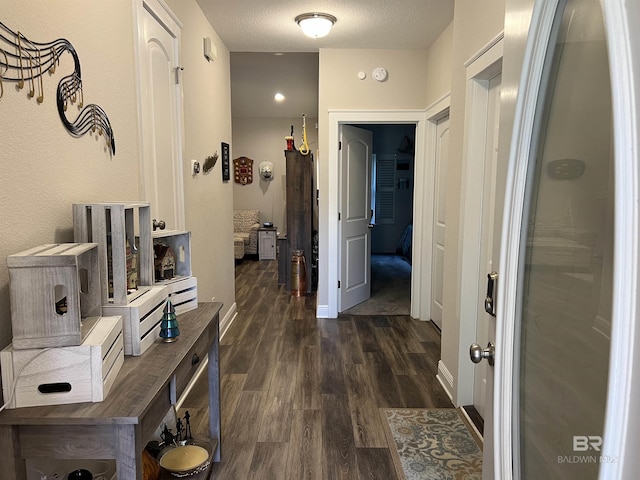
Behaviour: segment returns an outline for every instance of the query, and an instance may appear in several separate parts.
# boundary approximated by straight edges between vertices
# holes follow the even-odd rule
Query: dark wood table
[[[214,462],[220,461],[219,318],[222,303],[199,303],[198,308],[178,316],[180,335],[175,343],[156,342],[140,357],[127,356],[112,388],[104,401],[96,403],[84,403],[6,410],[0,413],[0,450],[3,454],[1,478],[26,480],[25,458],[88,459],[115,459],[117,478],[124,480],[142,480],[142,452],[147,443],[154,439],[154,434],[168,411],[184,391],[204,360],[208,356],[207,370],[209,390],[209,440],[215,445]]]

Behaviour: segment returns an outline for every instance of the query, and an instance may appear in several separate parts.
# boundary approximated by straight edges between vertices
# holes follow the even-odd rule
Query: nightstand
[[[258,246],[259,260],[276,260],[276,243],[277,227],[262,227],[258,229]]]

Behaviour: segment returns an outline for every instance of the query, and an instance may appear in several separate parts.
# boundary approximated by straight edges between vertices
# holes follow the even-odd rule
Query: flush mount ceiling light
[[[320,38],[326,36],[330,31],[332,27],[337,20],[334,16],[324,13],[319,13],[316,12],[312,13],[306,13],[299,15],[295,18],[295,22],[300,26],[304,34],[312,38]]]

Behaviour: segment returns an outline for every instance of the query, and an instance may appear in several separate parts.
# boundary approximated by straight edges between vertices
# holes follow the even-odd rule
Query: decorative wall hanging
[[[240,157],[233,160],[234,164],[234,178],[235,182],[244,185],[251,184],[253,180],[253,160],[246,157]]]
[[[44,101],[43,78],[44,73],[54,74],[62,54],[67,52],[74,58],[74,72],[62,78],[58,85],[56,97],[58,113],[63,124],[72,136],[79,137],[93,131],[104,136],[111,153],[115,155],[115,141],[110,123],[106,114],[100,106],[94,104],[84,105],[83,91],[79,58],[71,43],[64,38],[45,43],[31,41],[20,32],[14,32],[0,21],[0,99],[4,93],[3,81],[16,82],[19,89],[29,86],[28,96],[32,98],[38,93],[36,100],[39,104]],[[69,120],[66,115],[69,104],[77,104],[80,112],[75,120]]]
[[[274,165],[272,162],[264,161],[260,163],[259,168],[259,173],[262,179],[266,181],[269,181],[273,179],[274,175]]]
[[[308,143],[307,139],[306,128],[306,116],[304,113],[302,116],[303,125],[302,123],[302,134],[303,138],[302,143],[299,148],[299,152],[303,155],[307,155],[310,152]]]
[[[216,150],[212,156],[208,156],[205,160],[203,166],[203,174],[207,174],[212,170],[216,163],[218,159],[218,153]]]
[[[221,143],[222,155],[222,181],[230,181],[230,155],[229,144],[223,142]]]

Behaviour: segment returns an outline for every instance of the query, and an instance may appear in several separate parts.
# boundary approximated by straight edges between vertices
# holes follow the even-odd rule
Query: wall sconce
[[[306,13],[299,15],[295,18],[295,22],[300,26],[304,34],[312,38],[320,38],[327,35],[337,20],[334,16],[324,13],[319,13],[316,12],[312,13]]]
[[[215,61],[217,57],[217,51],[216,47],[212,43],[212,41],[210,37],[204,37],[203,41],[204,47],[204,54],[205,58],[209,61]]]

